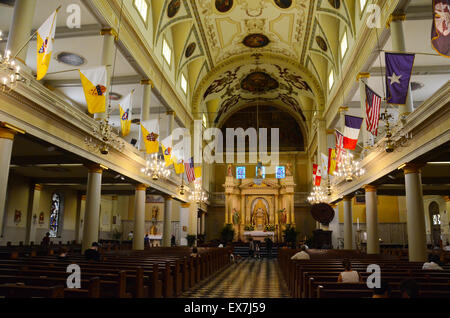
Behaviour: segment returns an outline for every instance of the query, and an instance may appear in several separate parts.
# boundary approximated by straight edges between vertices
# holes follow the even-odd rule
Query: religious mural
[[[222,13],[228,12],[233,6],[234,1],[232,0],[216,0],[215,2],[215,6],[218,11]]]
[[[186,47],[185,56],[187,58],[191,57],[194,52],[196,48],[196,43],[194,42],[190,44],[189,44],[187,48]]]
[[[275,4],[279,7],[283,9],[287,9],[288,8],[292,5],[292,0],[274,0]]]
[[[180,8],[181,4],[181,0],[173,0],[168,4],[167,14],[169,18],[173,18],[178,12]]]
[[[269,224],[269,206],[266,200],[262,198],[258,198],[253,201],[252,206],[252,212],[250,221],[256,231],[264,231],[265,227],[265,226]]]
[[[259,48],[267,46],[270,42],[269,38],[266,36],[262,34],[252,34],[248,35],[244,38],[243,43],[246,46],[252,48]]]
[[[325,40],[320,36],[316,36],[315,40],[316,40],[317,45],[324,51],[326,52],[328,49],[328,47]]]
[[[272,77],[268,74],[264,72],[253,72],[244,78],[241,83],[241,88],[247,91],[252,92],[265,92],[279,88],[279,83]]]

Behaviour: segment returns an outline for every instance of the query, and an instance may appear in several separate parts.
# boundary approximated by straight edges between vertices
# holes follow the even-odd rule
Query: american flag
[[[341,159],[341,157],[344,151],[344,137],[342,133],[341,133],[337,130],[335,130],[336,142],[336,163],[339,164]]]
[[[380,116],[381,107],[381,103],[382,99],[372,90],[365,84],[366,98],[366,125],[367,129],[372,135],[377,136],[379,120]]]
[[[194,162],[193,157],[191,157],[188,162],[185,163],[185,171],[187,178],[188,182],[190,183],[194,181],[195,181],[195,173]]]

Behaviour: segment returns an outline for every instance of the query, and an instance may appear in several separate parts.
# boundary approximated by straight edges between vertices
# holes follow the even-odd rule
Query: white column
[[[12,129],[4,128],[0,127],[0,236],[3,235],[3,226],[5,211],[6,196],[10,166],[11,156],[13,144],[14,137],[16,133]]]
[[[42,186],[39,184],[35,184],[33,187],[32,195],[31,208],[29,211],[30,212],[28,216],[27,215],[28,231],[26,237],[25,244],[29,245],[31,241],[36,243],[36,224],[38,219],[39,211],[39,206],[41,194]]]
[[[98,165],[92,165],[87,167],[89,168],[88,176],[86,196],[86,208],[84,221],[83,232],[82,252],[89,248],[93,243],[98,241],[99,223],[100,213],[101,191],[102,175],[103,169]]]
[[[112,231],[117,230],[120,228],[119,222],[120,216],[119,218],[118,203],[118,197],[119,196],[115,195],[113,196],[112,197],[112,213],[113,219],[115,215],[116,223],[117,224],[112,224]]]
[[[406,52],[405,36],[404,34],[403,23],[406,19],[406,14],[393,14],[390,19],[390,23],[391,37],[392,47],[393,51],[402,52]],[[399,112],[400,118],[414,111],[413,102],[411,91],[411,85],[408,90],[408,94],[407,99],[405,105],[398,105]]]
[[[189,227],[188,231],[190,235],[197,235],[197,226],[198,208],[198,204],[194,202],[191,202],[188,207],[189,207]]]
[[[349,250],[353,249],[353,229],[352,222],[353,224],[352,207],[352,200],[353,196],[346,196],[345,195],[343,204],[344,208],[344,249]]]
[[[153,84],[151,80],[142,80],[140,85],[143,85],[143,98],[141,110],[140,122],[143,123],[146,121],[150,120],[151,102],[151,96],[152,92]],[[141,151],[145,151],[145,146],[142,134],[142,130],[140,128],[139,130],[139,150]]]
[[[175,112],[173,111],[167,111],[166,113],[168,116],[168,127],[167,136],[169,136],[171,135],[174,128]]]
[[[409,260],[412,262],[419,262],[426,261],[427,257],[426,232],[425,223],[425,217],[422,188],[421,175],[421,165],[409,164],[409,163],[402,166],[405,176],[406,204],[407,212],[407,222],[408,240]]]
[[[377,197],[377,187],[370,185],[365,185],[365,193],[366,215],[367,237],[367,254],[379,254],[380,250],[379,243],[378,222]]]
[[[36,0],[15,0],[14,11],[11,26],[9,31],[7,44],[5,49],[11,51],[11,56],[14,57],[23,46],[22,51],[17,55],[16,59],[25,65],[28,48],[28,45],[24,46],[29,39],[31,35],[33,19],[35,14]]]
[[[331,205],[335,213],[335,215],[333,219],[330,223],[329,226],[329,230],[332,231],[332,244],[334,249],[338,249],[339,247],[338,241],[339,233],[339,212],[338,205],[336,204]]]
[[[117,34],[113,29],[103,29],[100,34],[103,36],[102,61],[102,65],[106,66],[107,74],[107,81],[106,85],[107,89],[106,98],[106,110],[107,111],[109,103],[109,95],[111,87],[112,73],[113,65],[114,63],[115,41]],[[96,120],[102,120],[106,118],[106,113],[97,113],[93,115]]]
[[[190,204],[188,203],[182,203],[180,209],[180,220],[181,232],[180,245],[183,246],[188,246],[188,242],[186,238],[188,234],[190,234],[189,230],[190,226],[189,224],[190,210]]]
[[[204,212],[202,212],[201,217],[201,234],[204,235],[206,234],[206,213]]]
[[[370,73],[359,73],[357,76],[357,81],[359,84],[360,96],[360,100],[361,112],[363,115],[362,117],[364,118],[361,129],[361,133],[363,138],[363,144],[364,150],[365,148],[370,146],[369,136],[369,132],[367,131],[366,118],[366,93],[365,89],[366,81],[367,78],[370,78]]]
[[[164,208],[164,218],[163,231],[162,246],[165,247],[170,247],[171,245],[171,231],[172,223],[171,225],[172,219],[172,197],[167,195],[163,197],[165,198]]]
[[[143,184],[136,185],[135,192],[134,226],[133,245],[133,250],[144,250],[145,225],[145,212],[146,192],[147,186]]]

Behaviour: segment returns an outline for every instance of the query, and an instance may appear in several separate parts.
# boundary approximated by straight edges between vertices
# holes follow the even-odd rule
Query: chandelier
[[[109,119],[102,119],[98,126],[94,126],[92,133],[95,138],[91,137],[86,137],[85,140],[86,145],[93,151],[99,151],[103,155],[107,155],[110,149],[112,148],[122,152],[125,146],[125,142],[119,138],[118,133],[114,132],[113,127],[109,123]]]
[[[158,153],[153,153],[147,161],[146,163],[146,167],[141,169],[141,172],[145,174],[147,176],[152,178],[152,180],[156,181],[160,179],[160,178],[165,179],[169,177],[171,172],[170,171],[165,165],[165,161],[160,159]]]
[[[13,90],[17,85],[18,82],[25,82],[25,80],[20,74],[20,66],[16,64],[15,60],[11,57],[11,53],[8,49],[3,57],[0,53],[0,71],[6,72],[5,76],[1,80],[2,91],[5,91],[9,86],[9,90]]]
[[[320,186],[315,186],[309,197],[307,199],[309,203],[313,205],[325,202],[327,198],[327,196]]]
[[[354,160],[354,155],[349,152],[343,152],[341,156],[341,159],[339,163],[337,172],[335,174],[336,176],[341,177],[345,177],[346,181],[348,182],[352,182],[354,177],[359,177],[365,174],[365,170],[361,168],[360,167],[360,161],[356,160]]]
[[[208,198],[206,192],[204,192],[202,188],[201,179],[197,179],[194,183],[194,189],[192,192],[190,198],[189,196],[189,200],[198,203],[202,203],[206,202]]]

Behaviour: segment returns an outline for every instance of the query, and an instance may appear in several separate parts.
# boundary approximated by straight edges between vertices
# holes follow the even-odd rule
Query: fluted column
[[[8,183],[9,174],[11,158],[12,149],[13,145],[14,137],[16,133],[14,130],[7,128],[0,127],[0,236],[3,235],[3,219],[4,215],[6,199],[6,195]]]
[[[169,247],[171,246],[171,242],[172,212],[172,197],[165,194],[164,199],[165,199],[164,206],[164,218],[163,231],[162,246],[165,247]]]
[[[405,33],[404,35],[403,23],[406,19],[406,14],[392,14],[389,20],[388,27],[390,27],[391,33],[391,39],[392,47],[393,51],[402,52],[406,52]],[[400,117],[405,116],[411,113],[414,109],[413,105],[413,101],[411,93],[411,86],[409,86],[407,99],[405,105],[398,105],[399,113]]]
[[[361,129],[361,133],[363,138],[363,143],[364,149],[365,149],[370,146],[369,137],[369,132],[367,131],[366,116],[367,118],[366,111],[366,90],[365,92],[366,79],[370,78],[370,73],[359,73],[357,76],[357,82],[359,83],[360,97],[360,101],[361,111],[363,115],[364,120],[363,121]]]
[[[29,245],[31,241],[32,242],[35,242],[36,236],[36,225],[38,217],[40,200],[42,187],[40,184],[35,184],[33,187],[32,193],[32,197],[31,206],[29,212],[27,216],[27,230],[25,244]]]
[[[364,187],[365,191],[366,213],[367,239],[367,254],[379,254],[380,250],[379,245],[378,222],[377,197],[377,188],[371,185],[367,185]]]
[[[352,223],[353,225],[352,206],[352,200],[353,196],[349,195],[350,196],[345,196],[343,201],[344,211],[344,249],[349,250],[353,249],[353,228]]]
[[[425,214],[424,209],[421,176],[421,168],[423,165],[412,164],[408,163],[402,167],[405,175],[406,204],[407,212],[407,222],[408,240],[409,260],[412,262],[419,262],[426,261],[427,257],[426,231],[425,222]]]
[[[11,56],[14,57],[23,46],[22,51],[17,55],[16,59],[25,65],[28,48],[28,45],[24,46],[26,42],[31,36],[32,27],[36,4],[36,0],[16,0],[14,6],[14,11],[11,26],[9,31],[7,44],[5,49],[11,51]]]
[[[98,241],[99,229],[100,208],[101,198],[101,190],[102,176],[103,168],[99,165],[96,164],[87,166],[88,170],[88,177],[86,195],[86,208],[84,221],[83,232],[82,252],[89,248],[93,243]]]
[[[114,29],[102,29],[100,34],[103,36],[102,61],[102,65],[106,66],[107,76],[106,85],[107,89],[106,98],[106,111],[107,111],[108,106],[109,102],[109,96],[111,88],[111,84],[112,78],[111,79],[114,61],[115,43],[115,39],[117,38],[117,34]],[[101,120],[106,118],[106,112],[105,113],[97,113],[93,115],[96,120]]]
[[[147,79],[148,80],[143,80],[141,81],[141,85],[143,85],[143,97],[141,109],[140,122],[143,123],[149,120],[150,120],[151,102],[151,94],[153,86],[153,82],[152,81]],[[145,146],[142,133],[142,129],[139,129],[139,150],[141,151],[145,151]]]
[[[136,185],[135,192],[134,226],[133,245],[133,250],[144,250],[145,223],[145,212],[146,192],[147,186],[143,184]]]

